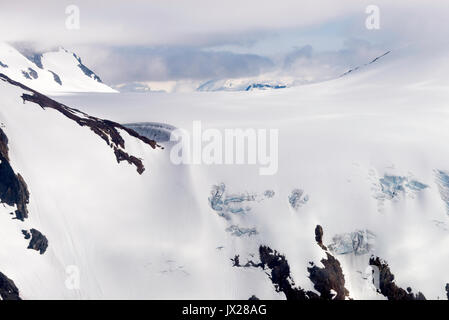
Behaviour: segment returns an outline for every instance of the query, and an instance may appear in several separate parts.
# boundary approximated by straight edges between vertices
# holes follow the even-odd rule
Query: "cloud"
[[[186,47],[158,47],[154,48],[140,47],[116,47],[98,49],[96,57],[90,57],[96,69],[105,81],[117,84],[132,81],[160,81],[190,79],[212,79],[231,78],[247,76],[256,76],[273,68],[273,62],[268,58],[253,54],[240,54],[229,52],[222,52],[207,51],[196,48]]]
[[[280,1],[252,0],[241,1],[233,0],[221,1],[199,0],[155,0],[151,1],[131,0],[106,0],[89,1],[85,0],[71,1],[61,0],[33,1],[17,0],[3,3],[0,12],[0,38],[9,41],[29,41],[46,42],[50,39],[66,46],[75,44],[79,45],[91,43],[107,45],[210,45],[219,42],[231,42],[240,41],[242,35],[258,32],[313,25],[356,11],[362,12],[363,7],[350,5],[350,0],[335,1],[331,0],[322,0],[320,5],[309,1],[285,0]],[[80,30],[67,30],[65,23],[67,16],[66,11],[67,5],[78,5],[80,12]]]

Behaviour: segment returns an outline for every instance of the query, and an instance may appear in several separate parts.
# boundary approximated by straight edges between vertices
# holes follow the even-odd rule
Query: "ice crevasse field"
[[[422,292],[429,299],[444,299],[449,267],[449,152],[448,144],[449,130],[449,64],[446,53],[406,46],[391,52],[375,62],[339,78],[324,82],[272,91],[179,93],[175,94],[97,93],[52,96],[58,101],[94,116],[122,123],[156,122],[190,130],[194,121],[200,121],[204,129],[248,128],[277,129],[279,133],[279,161],[277,174],[262,176],[255,165],[174,165],[170,160],[170,142],[160,142],[164,149],[153,149],[122,131],[126,148],[143,160],[146,170],[140,176],[133,165],[117,162],[109,146],[96,135],[55,111],[21,100],[23,90],[0,81],[2,127],[9,139],[11,164],[26,180],[30,193],[29,218],[23,222],[11,219],[8,206],[0,206],[0,269],[20,287],[23,298],[63,298],[248,299],[252,294],[262,299],[285,299],[261,268],[235,268],[230,260],[238,254],[242,263],[257,258],[258,247],[265,244],[286,256],[295,285],[307,290],[315,291],[307,270],[310,261],[318,265],[326,254],[315,242],[315,226],[322,225],[325,243],[341,263],[349,296],[355,299],[384,299],[365,276],[370,256],[374,254],[388,262],[398,286]],[[28,244],[20,231],[33,226],[43,232],[50,243],[44,256],[23,248]],[[72,289],[67,284],[68,270],[76,270],[80,284]],[[361,235],[363,244],[355,246],[353,240]]]

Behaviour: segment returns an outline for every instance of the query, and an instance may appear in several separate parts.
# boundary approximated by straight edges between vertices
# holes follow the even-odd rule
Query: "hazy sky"
[[[216,1],[212,0],[150,0],[66,1],[62,0],[44,1],[1,0],[0,13],[0,40],[17,43],[31,43],[38,48],[47,48],[61,45],[78,53],[86,64],[93,69],[108,83],[117,84],[121,82],[190,79],[205,79],[254,76],[268,72],[277,72],[281,74],[302,75],[308,72],[319,74],[333,68],[346,68],[366,62],[377,54],[409,42],[421,41],[428,44],[434,41],[447,41],[449,30],[446,20],[449,15],[449,2],[437,0],[398,0],[392,1],[336,0],[305,1],[297,0],[239,0]],[[365,11],[368,5],[377,5],[380,10],[380,30],[369,30],[364,26],[368,15]],[[79,29],[71,30],[66,27],[66,7],[75,4],[79,10]]]

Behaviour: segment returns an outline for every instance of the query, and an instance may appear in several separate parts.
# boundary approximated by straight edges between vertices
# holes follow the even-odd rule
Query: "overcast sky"
[[[146,81],[192,79],[207,79],[238,77],[250,77],[269,72],[277,72],[281,74],[300,75],[309,72],[316,74],[325,73],[330,70],[350,67],[366,62],[380,53],[409,42],[447,41],[449,30],[446,20],[449,15],[449,3],[445,1],[403,0],[388,1],[338,0],[303,1],[299,0],[229,0],[225,1],[205,0],[128,0],[66,1],[62,0],[42,1],[2,0],[0,11],[0,40],[15,43],[33,44],[37,49],[48,48],[61,45],[78,53],[86,64],[98,73],[107,83],[116,84],[133,81]],[[365,27],[366,7],[372,3],[380,8],[380,30],[369,30]],[[66,7],[75,4],[80,12],[80,29],[70,30],[66,27]]]

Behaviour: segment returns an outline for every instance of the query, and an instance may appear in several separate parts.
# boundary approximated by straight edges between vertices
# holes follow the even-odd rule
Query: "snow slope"
[[[52,51],[41,54],[30,53],[28,58],[9,44],[2,42],[0,45],[0,72],[19,82],[23,83],[29,87],[44,93],[52,93],[50,94],[73,92],[117,92],[101,82],[101,79],[85,66],[83,64],[80,58],[74,54],[60,47],[57,51]]]
[[[24,298],[215,298],[246,299],[253,295],[267,299],[284,299],[285,295],[277,291],[265,271],[258,267],[235,267],[232,260],[238,254],[241,266],[248,261],[259,262],[259,246],[268,246],[286,257],[295,286],[317,293],[309,276],[310,261],[321,268],[327,252],[316,242],[316,226],[321,225],[324,232],[323,243],[341,265],[349,297],[357,299],[386,299],[371,284],[369,262],[371,254],[387,261],[399,287],[421,292],[429,299],[444,299],[446,295],[449,237],[446,175],[449,171],[448,129],[449,101],[446,53],[413,48],[395,49],[381,60],[333,81],[275,91],[231,92],[200,92],[188,94],[120,94],[116,95],[90,94],[57,97],[62,102],[100,118],[108,118],[121,123],[164,123],[191,131],[193,120],[201,120],[203,128],[273,128],[279,130],[279,171],[273,176],[260,176],[257,165],[173,165],[169,158],[171,142],[160,142],[166,148],[153,150],[139,140],[123,133],[126,150],[142,160],[147,169],[140,176],[132,165],[117,162],[109,146],[95,134],[52,109],[43,109],[29,101],[23,102],[20,96],[24,90],[0,81],[1,98],[0,121],[9,140],[11,164],[26,180],[30,193],[29,218],[24,221],[11,220],[9,207],[0,209],[0,271],[14,281]],[[26,249],[27,243],[20,231],[35,227],[47,236],[49,244],[46,254]],[[79,287],[66,286],[73,269],[80,271]]]

